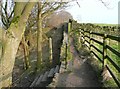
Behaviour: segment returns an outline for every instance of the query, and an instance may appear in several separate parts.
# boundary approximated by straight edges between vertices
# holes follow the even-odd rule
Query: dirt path
[[[88,60],[80,58],[82,57],[80,56],[84,57],[86,56],[80,55],[79,54],[75,48],[73,44],[71,44],[71,51],[73,54],[74,59],[73,64],[73,66],[71,62],[73,61],[69,61],[69,67],[73,68],[72,69],[71,73],[70,71],[65,71],[67,72],[61,73],[59,74],[57,82],[56,87],[101,87],[101,84],[100,84],[96,75],[96,73],[93,69],[92,67],[88,62]],[[73,41],[73,40],[72,38],[71,41]],[[73,43],[75,42],[71,42]]]

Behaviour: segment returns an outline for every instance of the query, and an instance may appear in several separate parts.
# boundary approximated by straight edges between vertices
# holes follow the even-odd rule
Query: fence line
[[[112,70],[111,70],[109,66],[111,65],[107,64],[107,61],[109,61],[112,65],[118,72],[119,74],[120,72],[120,66],[113,61],[114,60],[116,59],[111,58],[109,54],[107,52],[108,49],[113,54],[117,56],[118,56],[119,60],[120,58],[120,52],[107,44],[108,39],[113,40],[119,42],[120,42],[120,36],[116,36],[110,35],[103,33],[94,32],[89,30],[89,31],[85,29],[84,31],[84,27],[80,29],[79,28],[79,33],[81,33],[80,35],[82,39],[82,44],[84,44],[89,48],[90,52],[94,54],[94,56],[95,56],[99,59],[102,64],[103,67],[102,68],[106,67],[109,72],[117,85],[118,85],[119,88],[120,86],[120,81],[118,80],[118,76],[117,78]],[[94,44],[91,43],[94,42],[102,46],[102,51]],[[101,37],[102,41],[102,42],[92,37],[95,36]],[[100,57],[99,56],[94,50],[91,49],[93,48],[99,53],[102,55],[102,58]],[[71,22],[70,22],[68,23],[73,23]]]
[[[115,50],[114,48],[108,45],[107,44],[107,38],[111,39],[112,40],[116,40],[114,41],[120,42],[120,36],[114,36],[105,34],[99,33],[94,32],[86,31],[83,29],[81,29],[83,36],[82,36],[84,41],[82,42],[85,43],[86,42],[90,45],[88,46],[90,49],[93,48],[97,50],[97,52],[98,52],[103,55],[102,59],[100,58],[98,54],[97,54],[92,50],[90,50],[92,54],[93,53],[100,61],[101,63],[102,61],[103,67],[106,67],[110,73],[114,80],[118,86],[119,88],[120,86],[120,81],[116,77],[113,72],[109,67],[109,65],[105,62],[108,61],[114,66],[116,70],[120,73],[120,68],[113,60],[115,59],[110,58],[109,54],[107,54],[107,51],[108,49],[114,54],[120,58],[120,52]],[[90,37],[91,33],[92,34],[98,36],[104,37],[102,38],[103,42],[101,42],[97,40],[94,38]],[[92,41],[97,43],[103,47],[102,51],[93,44],[91,44],[91,40]],[[89,33],[90,35],[85,35],[85,33]],[[88,38],[90,41],[89,41],[85,38]]]

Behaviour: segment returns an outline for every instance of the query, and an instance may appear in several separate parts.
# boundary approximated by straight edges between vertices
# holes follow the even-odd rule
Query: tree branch
[[[42,13],[42,19],[44,19],[44,18],[52,13],[57,10],[65,4],[63,1],[62,3],[59,4],[61,5],[59,5],[55,8],[51,10],[47,10],[46,12]]]
[[[14,12],[14,10],[13,10],[10,15],[8,19],[10,19],[12,16]]]
[[[102,0],[98,0],[101,1],[103,5],[109,9],[108,5]]]

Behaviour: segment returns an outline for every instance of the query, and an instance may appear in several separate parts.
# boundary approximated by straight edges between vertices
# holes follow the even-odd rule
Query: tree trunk
[[[36,3],[30,2],[26,4],[22,11],[22,15],[20,16],[16,16],[20,18],[17,19],[19,20],[12,23],[11,24],[6,34],[6,41],[4,49],[4,52],[1,59],[0,64],[1,62],[0,67],[0,73],[1,71],[0,80],[0,88],[5,87],[7,87],[11,85],[12,81],[12,73],[14,65],[16,55],[18,47],[24,33],[26,25],[27,20],[29,16],[30,12],[35,4]],[[17,5],[21,3],[16,3]]]
[[[29,51],[28,46],[25,40],[25,37],[23,36],[22,40],[24,53],[24,67],[27,71],[28,68],[30,68],[30,64],[29,55]]]
[[[37,39],[37,70],[41,69],[42,61],[42,24],[41,13],[42,15],[41,8],[41,2],[38,2],[38,26]]]

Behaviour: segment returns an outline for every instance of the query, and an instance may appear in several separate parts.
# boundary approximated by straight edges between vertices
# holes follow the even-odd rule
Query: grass
[[[95,25],[102,26],[117,26],[119,24],[108,24],[98,23],[94,23]]]
[[[118,59],[120,59],[120,58],[119,58],[113,53],[109,50],[107,50],[107,54],[112,60],[113,58],[113,60],[119,67],[120,64],[118,63],[120,63]],[[107,60],[107,64],[110,68],[115,76],[120,80],[120,73],[118,73],[118,72],[112,64]],[[105,87],[117,87],[117,86],[114,80],[112,79],[108,80],[110,81],[105,81],[104,84]],[[115,45],[118,43],[115,41],[108,40],[111,41],[107,43],[110,43],[108,45],[118,51],[118,45]],[[95,46],[102,51],[103,47],[100,45],[96,43],[94,43]],[[95,50],[94,50],[97,55],[98,53],[98,56],[102,59],[103,58],[101,54]],[[97,65],[100,66],[102,65]],[[98,38],[97,40],[99,40]]]
[[[113,53],[109,50],[107,48],[107,55],[110,56],[111,60],[112,58],[114,62],[119,66],[120,66],[120,61],[119,60],[120,58],[118,57]],[[100,62],[96,57],[94,58],[98,60],[93,60],[93,63],[92,63],[96,68],[98,71],[97,70],[98,76],[99,74],[100,76],[100,72],[102,68],[102,63],[100,63]],[[117,78],[119,81],[120,79],[120,73],[118,73],[118,72],[112,64],[107,60],[107,65],[109,66],[111,70]],[[117,51],[119,51],[118,48],[119,50],[118,46],[118,42],[116,41],[112,41],[114,40],[106,39],[108,40],[107,45],[108,45],[113,48]],[[114,78],[110,79],[109,81],[105,81],[104,84],[105,87],[118,87],[113,79]],[[96,46],[99,50],[103,51],[103,46],[102,46],[97,43],[93,42],[91,43]],[[103,55],[100,54],[96,49],[92,48],[93,51],[97,54],[98,54],[98,56],[102,59],[103,59]],[[101,40],[101,42],[104,42],[100,39],[104,39],[98,36],[94,36],[92,37],[99,41]],[[112,24],[100,24],[98,25],[105,26],[117,26],[115,24],[111,25]],[[99,76],[99,77],[101,81],[101,77]],[[88,41],[90,40],[88,39],[87,39]]]
[[[107,64],[110,68],[116,77],[120,80],[120,73],[118,73],[118,72],[112,64],[107,60]],[[114,80],[112,79],[108,80],[110,81],[105,81],[104,84],[105,87],[117,87],[117,86]],[[112,53],[113,52],[108,51],[108,54],[119,67],[119,62],[117,61],[120,61],[116,58],[117,56]],[[100,70],[102,65],[101,65],[100,61],[96,60],[94,61],[94,65],[95,65],[99,66],[97,67],[98,69],[99,71]],[[97,55],[98,53],[98,55],[102,60],[102,55],[96,51],[97,50],[91,49],[94,50]],[[97,48],[102,49],[102,46],[101,46],[97,44],[95,44]],[[114,48],[117,48],[116,45],[111,46]],[[98,74],[100,73],[98,70]],[[100,78],[101,80],[101,77]]]

